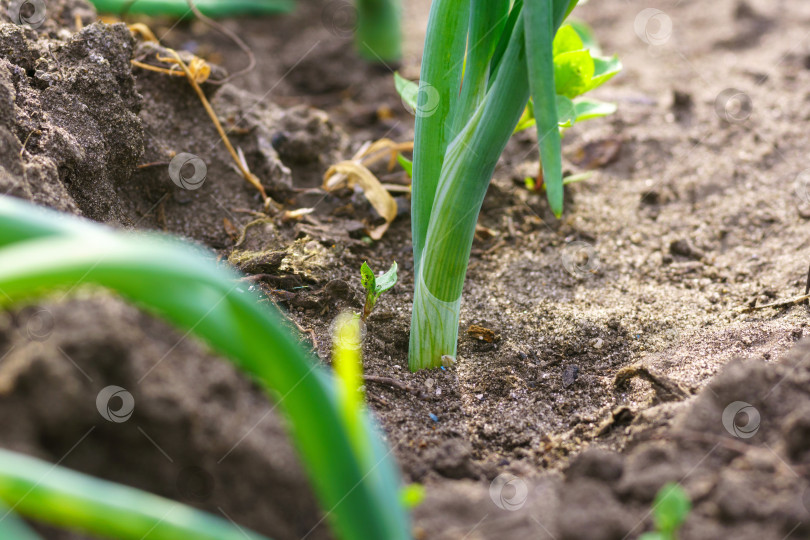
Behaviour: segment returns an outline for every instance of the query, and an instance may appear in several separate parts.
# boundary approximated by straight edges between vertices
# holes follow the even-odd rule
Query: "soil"
[[[616,116],[575,126],[565,136],[566,169],[572,174],[591,169],[594,176],[569,188],[563,220],[552,218],[542,195],[522,185],[537,170],[536,137],[529,131],[514,137],[500,163],[484,206],[463,297],[458,362],[451,368],[411,374],[406,367],[412,274],[408,203],[379,243],[365,238],[379,218],[360,193],[320,191],[321,176],[330,164],[350,157],[366,140],[410,140],[413,123],[393,88],[391,68],[417,79],[428,0],[407,2],[406,54],[400,66],[371,65],[356,58],[348,29],[325,2],[302,1],[296,14],[278,19],[225,21],[258,55],[257,69],[224,85],[205,83],[203,88],[249,166],[282,209],[315,208],[300,220],[264,210],[259,194],[240,175],[186,79],[132,68],[130,59],[153,62],[157,47],[131,37],[124,26],[95,23],[94,11],[80,0],[51,1],[48,20],[36,31],[5,23],[0,32],[0,191],[121,228],[163,230],[205,245],[246,273],[261,275],[258,285],[289,316],[293,330],[328,365],[330,324],[342,309],[361,309],[359,266],[365,260],[378,271],[398,261],[401,281],[379,303],[368,323],[364,352],[368,399],[408,480],[426,485],[426,501],[414,510],[414,536],[427,539],[496,538],[631,539],[652,528],[651,502],[666,482],[681,482],[695,504],[680,538],[784,539],[810,537],[810,382],[810,343],[801,342],[809,315],[806,305],[749,312],[739,310],[803,294],[810,256],[810,170],[805,164],[810,78],[809,5],[799,0],[717,0],[709,10],[695,0],[640,2],[604,0],[583,5],[575,14],[593,25],[603,50],[621,56],[625,71],[594,96],[619,104]],[[275,539],[302,538],[321,517],[279,419],[260,390],[200,344],[109,294],[80,287],[69,295],[11,312],[0,320],[0,444],[88,473],[143,488],[222,514]],[[248,61],[234,44],[202,23],[148,21],[165,46],[194,52],[237,72]],[[98,391],[112,383],[130,390],[138,403],[131,422],[110,425],[93,408]],[[174,186],[166,170],[172,158],[184,151],[204,158],[207,181],[196,191]],[[748,404],[741,423],[723,424],[724,413],[735,401]],[[385,181],[405,183],[404,173],[380,170]],[[662,10],[644,31],[645,8]],[[42,528],[47,538],[82,538]],[[323,526],[306,537],[330,537]],[[754,434],[741,430],[758,417]]]

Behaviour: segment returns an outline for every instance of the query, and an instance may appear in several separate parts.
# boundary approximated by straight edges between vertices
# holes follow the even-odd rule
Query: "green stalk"
[[[7,501],[15,501],[13,510],[56,526],[69,528],[86,533],[124,540],[174,540],[183,539],[206,540],[266,540],[266,537],[256,534],[225,520],[174,501],[132,488],[98,479],[50,464],[44,461],[0,448],[0,497]],[[2,530],[4,539],[20,540],[38,538],[18,531],[13,534]],[[11,517],[5,517],[0,523],[0,527]],[[7,509],[0,509],[1,518]]]
[[[451,112],[458,97],[461,84],[469,14],[469,0],[434,0],[432,4],[425,44],[420,83],[416,114],[414,156],[412,175],[412,235],[415,279],[417,278],[434,200],[440,177],[445,153],[453,129]]]
[[[195,0],[195,4],[203,14],[214,18],[251,15],[264,15],[291,12],[295,6],[294,0]],[[98,12],[120,15],[125,13],[134,14],[142,14],[152,16],[167,16],[181,18],[189,18],[193,16],[186,0],[91,0]]]
[[[489,86],[494,80],[504,54],[511,41],[512,35],[517,22],[522,13],[523,5],[523,0],[515,0],[510,11],[506,22],[500,37],[496,45],[490,64],[490,75]]]
[[[483,99],[487,90],[490,71],[490,61],[509,15],[509,0],[472,0],[471,7],[466,59],[461,91],[457,104],[453,111],[453,134],[459,133]]]
[[[21,301],[82,283],[104,286],[203,339],[216,351],[231,359],[239,368],[261,382],[290,420],[292,436],[324,511],[339,538],[410,538],[408,519],[398,499],[399,479],[389,451],[376,435],[371,418],[364,413],[360,420],[368,456],[359,455],[340,410],[340,401],[333,380],[302,351],[275,314],[259,303],[260,297],[238,287],[238,274],[216,266],[210,254],[175,241],[149,235],[126,235],[38,209],[14,199],[0,197],[0,273],[0,301]]]
[[[412,370],[441,366],[443,356],[456,357],[460,301],[478,215],[497,162],[513,132],[529,98],[528,75],[526,66],[523,22],[520,16],[504,55],[497,75],[483,102],[473,117],[448,149],[433,207],[423,255],[415,286],[408,367]]]
[[[578,0],[525,0],[524,12],[525,18],[526,47],[528,54],[529,77],[534,108],[540,157],[548,201],[555,216],[559,218],[563,212],[564,190],[562,174],[561,140],[558,119],[554,72],[553,41],[557,31],[565,18],[576,5]]]
[[[557,30],[561,27],[563,23],[577,5],[580,0],[553,0],[554,12],[554,35],[556,35]]]
[[[361,56],[371,61],[395,62],[401,59],[401,8],[399,0],[357,0],[358,16],[358,26],[356,34],[357,48]]]

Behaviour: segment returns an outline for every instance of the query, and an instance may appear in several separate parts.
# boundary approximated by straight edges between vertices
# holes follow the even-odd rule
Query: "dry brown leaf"
[[[362,164],[356,161],[343,161],[329,168],[324,177],[323,189],[330,192],[345,186],[352,188],[356,185],[362,189],[365,196],[381,217],[385,219],[386,223],[370,231],[371,239],[379,240],[397,215],[397,205],[395,200],[371,171]]]
[[[380,161],[385,158],[387,153],[389,159],[388,170],[391,171],[395,168],[397,161],[397,155],[402,152],[408,152],[413,151],[414,143],[412,142],[398,143],[389,139],[385,138],[372,143],[368,143],[361,148],[359,152],[355,155],[354,159],[359,160],[368,167]]]
[[[301,218],[314,212],[314,208],[300,208],[298,209],[285,211],[282,215],[282,221],[285,222],[302,219]]]

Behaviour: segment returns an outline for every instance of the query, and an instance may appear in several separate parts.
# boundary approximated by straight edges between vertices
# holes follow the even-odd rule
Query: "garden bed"
[[[284,210],[315,207],[314,213],[295,219],[264,212],[261,198],[237,171],[187,80],[132,68],[128,60],[155,53],[121,26],[94,25],[94,12],[79,0],[60,0],[39,33],[6,23],[0,29],[0,191],[123,228],[172,232],[207,246],[256,278],[243,286],[259,288],[290,317],[290,328],[328,364],[331,322],[344,309],[362,309],[359,267],[364,260],[378,271],[398,261],[401,279],[369,318],[363,350],[368,399],[407,480],[426,485],[426,501],[413,512],[416,538],[632,538],[651,528],[649,509],[657,490],[667,482],[681,482],[695,503],[681,538],[799,538],[810,534],[808,346],[798,345],[806,328],[806,306],[741,313],[739,309],[804,293],[810,242],[810,171],[806,164],[807,89],[810,85],[810,7],[798,0],[775,6],[764,1],[718,0],[708,14],[698,1],[654,2],[672,22],[672,34],[640,37],[634,26],[645,3],[596,0],[574,12],[594,26],[603,49],[619,53],[625,71],[596,96],[619,104],[617,115],[570,129],[563,142],[567,171],[596,173],[570,188],[563,219],[553,219],[542,194],[527,192],[522,179],[537,170],[535,136],[526,132],[510,141],[484,205],[463,298],[458,361],[452,368],[410,374],[406,366],[413,278],[407,204],[379,243],[363,240],[374,213],[360,193],[319,191],[324,171],[371,139],[411,140],[414,123],[395,91],[390,66],[370,66],[354,56],[350,35],[319,2],[303,2],[297,14],[279,19],[226,21],[258,55],[257,69],[221,88],[206,83],[204,90],[253,171]],[[78,286],[71,294],[0,317],[0,427],[3,446],[199,506],[277,539],[330,537],[278,417],[259,389],[195,341],[108,294]],[[200,23],[149,22],[164,45],[220,60],[232,72],[247,62],[237,47]],[[111,383],[129,389],[137,405],[131,421],[108,423],[96,411],[95,396]],[[428,1],[409,2],[405,60],[398,70],[416,80]],[[204,157],[209,173],[201,189],[175,187],[166,171],[172,155],[181,151]],[[755,406],[762,420],[755,438],[734,437],[722,424],[723,411],[736,400]],[[404,173],[378,171],[392,182],[405,182]],[[503,491],[493,479],[515,475]],[[48,538],[80,538],[48,529]]]

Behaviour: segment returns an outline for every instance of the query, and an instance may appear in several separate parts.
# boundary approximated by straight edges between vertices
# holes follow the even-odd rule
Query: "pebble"
[[[579,373],[580,369],[577,365],[567,365],[564,371],[562,378],[563,382],[563,386],[567,388],[576,382],[578,378]]]

